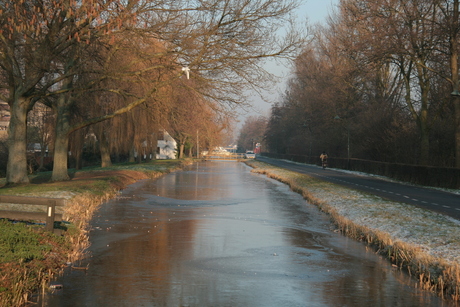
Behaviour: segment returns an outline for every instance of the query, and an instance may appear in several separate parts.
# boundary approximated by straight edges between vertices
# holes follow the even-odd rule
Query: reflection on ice
[[[150,196],[146,202],[147,204],[160,207],[199,207],[220,206],[237,205],[242,203],[246,201],[249,202],[250,200],[246,200],[236,201],[233,199],[204,200],[187,200],[170,198],[158,196]]]

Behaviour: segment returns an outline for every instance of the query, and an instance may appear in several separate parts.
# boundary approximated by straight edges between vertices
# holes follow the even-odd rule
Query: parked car
[[[248,159],[254,159],[256,156],[254,152],[252,151],[247,151],[244,155],[245,158]]]

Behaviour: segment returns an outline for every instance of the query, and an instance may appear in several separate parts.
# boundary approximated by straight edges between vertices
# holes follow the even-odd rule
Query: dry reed
[[[71,252],[68,255],[68,263],[75,263],[83,258],[85,252],[89,245],[89,223],[94,213],[102,203],[116,196],[117,192],[113,190],[107,192],[103,195],[97,196],[87,193],[76,196],[67,202],[64,213],[63,218],[73,224],[77,229],[77,231],[72,232],[69,238],[72,248]]]

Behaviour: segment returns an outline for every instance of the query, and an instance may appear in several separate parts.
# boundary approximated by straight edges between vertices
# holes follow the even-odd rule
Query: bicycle
[[[322,168],[325,169],[326,169],[327,165],[327,159],[325,158],[323,159],[322,160]]]
[[[320,154],[320,158],[322,163],[323,170],[324,169],[327,167],[327,160],[328,156],[326,152],[324,150],[321,155]]]

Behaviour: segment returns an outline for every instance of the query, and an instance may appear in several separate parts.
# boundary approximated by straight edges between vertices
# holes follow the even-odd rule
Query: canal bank
[[[178,172],[173,172],[157,179],[140,181],[123,190],[118,197],[102,204],[91,221],[89,256],[81,263],[87,270],[70,270],[55,282],[63,287],[51,293],[38,305],[47,307],[78,306],[251,306],[276,307],[280,306],[319,307],[352,306],[450,307],[455,306],[434,295],[416,288],[413,280],[359,242],[350,239],[336,232],[328,216],[280,181],[252,172],[250,167],[239,162],[198,162]]]
[[[405,271],[418,280],[419,287],[436,293],[446,299],[459,302],[460,296],[460,272],[459,268],[460,260],[460,224],[457,220],[426,210],[400,203],[391,202],[375,196],[349,189],[330,183],[324,182],[302,174],[278,168],[259,161],[247,161],[248,166],[254,167],[253,171],[284,182],[310,202],[316,205],[323,211],[329,214],[338,231],[349,237],[366,243],[378,253],[388,258],[394,266]]]
[[[420,280],[419,286],[439,293],[450,299],[455,299],[454,287],[458,287],[458,236],[458,225],[454,221],[446,220],[441,216],[427,212],[418,212],[397,204],[390,204],[380,199],[367,195],[309,178],[302,175],[275,168],[257,161],[248,161],[248,165],[254,168],[254,172],[267,175],[290,185],[293,190],[300,193],[307,199],[329,214],[337,225],[337,231],[359,240],[367,242],[382,254],[392,260],[396,269],[409,269],[409,273]],[[81,197],[84,193],[77,193],[58,185],[48,191],[46,196],[53,196],[67,195],[70,204],[74,204],[76,209],[73,214],[75,220],[80,220],[84,214],[87,223],[94,212],[90,207],[96,208],[103,202],[117,195],[116,190],[125,188],[127,184],[132,184],[138,180],[148,178],[142,171],[131,169],[137,166],[117,168],[116,173],[106,173],[111,179],[99,172],[92,172],[80,177],[81,181],[93,186],[98,185],[97,181],[104,182],[111,181],[115,184],[103,187],[98,196],[93,195],[91,202],[85,202]],[[74,242],[77,247],[72,250],[81,250],[88,247],[88,228],[82,222],[83,236]],[[153,177],[170,172],[174,168],[166,167],[150,171]],[[437,281],[437,285],[432,285],[432,280]],[[68,254],[69,259],[78,259],[72,257]],[[77,266],[78,262],[70,264]],[[120,179],[114,180],[115,176]]]
[[[0,232],[0,242],[3,248],[0,259],[0,306],[23,306],[35,300],[39,289],[41,293],[50,289],[48,284],[68,266],[77,267],[89,245],[89,223],[94,213],[102,203],[117,196],[119,191],[140,180],[158,177],[191,164],[192,160],[159,160],[141,164],[131,163],[119,164],[104,168],[91,167],[80,170],[70,170],[71,180],[60,182],[50,182],[51,172],[45,172],[30,176],[31,183],[27,185],[5,185],[5,179],[0,179],[0,194],[39,197],[66,198],[65,207],[57,213],[62,213],[65,223],[59,226],[66,230],[61,237],[44,232],[44,227],[39,225],[31,225],[24,227],[19,223],[14,226],[5,222],[1,225]],[[12,204],[0,204],[0,210],[29,210],[23,206]],[[37,251],[32,254],[31,249],[32,244]]]

